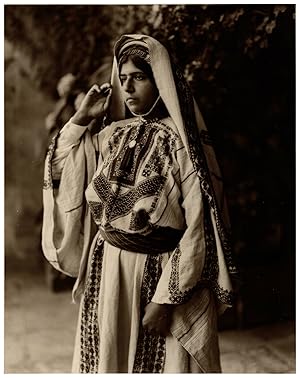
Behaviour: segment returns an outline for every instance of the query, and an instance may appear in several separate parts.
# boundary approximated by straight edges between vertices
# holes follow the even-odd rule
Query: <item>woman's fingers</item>
[[[112,87],[110,83],[105,83],[100,86],[98,84],[94,84],[91,88],[88,93],[93,94],[100,94],[103,96],[101,97],[106,97],[111,94]]]
[[[87,92],[91,94],[97,92],[95,93],[100,93],[100,91],[101,93],[100,88],[98,84],[94,84],[90,89],[90,90]]]
[[[143,327],[151,334],[155,335],[166,336],[169,332],[171,320],[171,314],[170,309],[172,308],[167,305],[163,305],[150,302],[145,308],[145,312],[142,321]]]
[[[82,98],[79,106],[78,110],[87,117],[96,118],[102,117],[109,107],[112,89],[111,84],[109,83],[105,83],[100,86],[98,84],[94,84],[89,90],[83,99]]]
[[[108,111],[107,110],[110,104],[111,96],[112,92],[111,88],[108,90],[109,92],[106,98],[104,105],[103,104],[104,111]]]
[[[150,334],[158,336],[162,336],[166,337],[168,335],[170,326],[170,320],[169,318],[167,319],[162,319],[158,321],[154,322],[143,322],[143,326]]]
[[[100,91],[103,92],[104,92],[108,89],[112,87],[110,83],[106,82],[107,83],[103,83],[100,87]]]

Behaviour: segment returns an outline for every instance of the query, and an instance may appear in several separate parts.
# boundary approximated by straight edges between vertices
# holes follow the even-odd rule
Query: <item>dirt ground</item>
[[[77,318],[78,305],[71,304],[71,298],[70,291],[55,293],[51,292],[46,284],[42,268],[38,265],[28,268],[20,261],[7,264],[5,284],[5,373],[69,373],[71,368],[74,338]],[[228,330],[219,332],[222,368],[224,373],[295,373],[295,331],[293,322],[283,322],[245,330]]]

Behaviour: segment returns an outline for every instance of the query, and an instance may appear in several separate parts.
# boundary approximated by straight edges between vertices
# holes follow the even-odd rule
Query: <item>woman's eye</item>
[[[141,81],[139,80],[144,80],[145,78],[145,76],[141,74],[136,74],[135,77],[136,80]]]

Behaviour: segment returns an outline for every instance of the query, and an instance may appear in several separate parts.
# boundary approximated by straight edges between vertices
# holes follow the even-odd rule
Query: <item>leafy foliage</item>
[[[120,33],[133,30],[143,16],[143,11],[150,8],[142,5],[138,8],[131,6],[108,6],[76,5],[71,6],[59,5],[40,5],[36,6],[30,5],[13,6],[7,5],[5,9],[5,37],[22,51],[29,60],[27,70],[36,83],[43,91],[54,94],[57,81],[67,72],[78,73],[85,78],[98,68],[104,58],[111,53],[113,42]]]
[[[281,245],[285,245],[285,254],[292,253],[293,227],[293,172],[294,120],[295,105],[294,92],[295,66],[295,45],[294,6],[280,5],[179,5],[175,6],[162,5],[154,7],[151,25],[147,26],[149,33],[163,42],[173,52],[184,70],[185,75],[190,84],[214,139],[226,179],[232,217],[235,247],[241,261],[262,262],[274,257],[283,258]]]

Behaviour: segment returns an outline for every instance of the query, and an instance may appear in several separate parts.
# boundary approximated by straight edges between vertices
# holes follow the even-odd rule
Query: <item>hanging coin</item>
[[[133,140],[129,143],[129,148],[134,148],[136,144],[136,142],[137,141]]]

